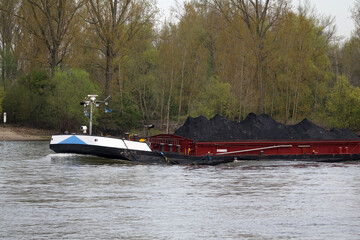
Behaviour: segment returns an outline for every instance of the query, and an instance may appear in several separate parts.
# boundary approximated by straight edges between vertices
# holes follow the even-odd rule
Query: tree
[[[141,110],[143,122],[145,124],[149,124],[149,121],[155,117],[160,116],[156,113],[159,106],[161,93],[161,87],[157,78],[156,75],[158,52],[152,43],[154,37],[154,33],[152,29],[152,25],[150,23],[138,31],[138,32],[131,42],[127,43],[127,47],[126,55],[122,57],[121,61],[123,77],[127,94],[131,97],[132,102]]]
[[[355,0],[354,5],[351,9],[351,16],[354,22],[355,26],[354,36],[357,38],[360,38],[360,0]]]
[[[271,58],[274,60],[267,65],[267,75],[271,82],[266,91],[266,106],[272,116],[280,118],[286,123],[289,121],[294,122],[304,117],[310,117],[319,118],[324,111],[322,107],[324,104],[325,98],[334,75],[331,72],[331,64],[328,56],[331,50],[328,39],[329,34],[327,28],[329,26],[327,21],[321,21],[316,18],[316,13],[311,11],[310,6],[299,6],[298,12],[288,12],[284,17],[282,21],[282,28],[277,32],[276,41],[269,46],[273,49]]]
[[[7,85],[7,79],[14,79],[16,75],[17,62],[16,61],[14,51],[15,44],[15,40],[18,36],[19,28],[17,25],[16,18],[14,14],[18,11],[19,5],[19,0],[2,0],[0,3],[0,37],[1,69],[1,74],[2,84],[6,91]]]
[[[170,119],[170,114],[173,95],[174,89],[174,84],[176,76],[178,72],[177,66],[179,66],[178,62],[179,58],[179,49],[175,46],[177,46],[176,32],[177,30],[175,25],[170,24],[164,28],[161,34],[162,43],[159,50],[159,65],[162,69],[161,73],[162,85],[161,113],[162,117],[166,120],[166,133],[170,132],[169,131]]]
[[[350,83],[356,86],[360,86],[360,39],[354,36],[344,43],[341,49],[341,73],[347,77],[349,79]]]
[[[287,0],[280,0],[276,1],[266,0],[232,0],[228,1],[220,0],[213,0],[212,5],[221,12],[230,23],[237,20],[238,16],[246,25],[252,38],[253,43],[252,50],[256,58],[256,72],[259,95],[258,112],[263,114],[264,108],[264,82],[263,78],[264,70],[264,62],[267,56],[264,50],[266,38],[268,31],[275,28],[281,20],[284,11],[287,10]]]
[[[215,19],[218,19],[218,13],[213,10],[209,12],[194,2],[190,3],[184,3],[184,8],[181,13],[181,18],[176,28],[174,28],[176,54],[172,57],[177,57],[176,66],[178,74],[175,75],[175,89],[176,89],[174,97],[178,108],[177,117],[177,122],[179,123],[183,115],[189,114],[191,107],[191,102],[192,98],[196,92],[196,87],[198,84],[214,74],[215,68],[216,29],[213,29]],[[208,67],[203,63],[208,62]],[[185,107],[183,107],[187,105],[187,111]]]
[[[7,113],[7,119],[9,123],[22,123],[29,122],[32,110],[33,110],[31,106],[32,101],[31,94],[30,90],[23,85],[13,86],[6,91],[5,96],[2,103],[3,110]]]
[[[326,108],[330,125],[337,128],[343,128],[347,127],[353,130],[358,130],[360,122],[360,88],[358,87],[351,86],[347,78],[343,76],[340,76],[336,84],[329,94],[326,104]]]
[[[68,52],[69,46],[72,40],[72,35],[71,31],[74,30],[73,25],[77,23],[74,19],[79,9],[83,6],[84,0],[77,1],[73,0],[24,0],[19,17],[22,21],[23,26],[29,31],[45,45],[48,52],[48,60],[47,60],[51,75],[53,75],[56,67],[63,61],[65,56]]]
[[[73,69],[66,71],[56,71],[53,78],[51,80],[52,89],[50,94],[47,99],[48,105],[46,109],[49,117],[48,122],[50,123],[50,127],[58,129],[62,131],[68,130],[69,131],[75,131],[80,127],[78,126],[89,124],[84,114],[84,109],[78,104],[89,94],[99,94],[98,88],[90,79],[88,73],[83,70]],[[94,115],[94,122],[96,122],[96,115]]]
[[[48,128],[52,121],[51,116],[46,110],[48,109],[47,100],[47,95],[52,89],[50,85],[48,73],[44,70],[33,70],[30,74],[19,76],[17,80],[6,92],[3,104],[4,110],[8,111],[9,122],[15,123],[30,124],[35,127],[39,127]]]
[[[232,105],[234,104],[234,97],[231,91],[231,85],[228,83],[221,83],[217,77],[212,77],[206,86],[201,89],[199,98],[195,104],[194,110],[192,113],[193,116],[197,116],[202,115],[208,118],[210,118],[217,114],[223,115],[223,116],[231,118],[233,114],[232,109],[233,109]]]
[[[340,51],[340,69],[342,74],[349,78],[350,83],[356,86],[360,86],[360,79],[359,75],[360,71],[360,66],[359,62],[360,58],[360,1],[356,0],[353,7],[351,8],[352,18],[354,22],[355,28],[351,37],[351,38],[344,43]]]
[[[143,0],[139,1],[127,0],[113,0],[103,1],[88,0],[86,5],[88,12],[87,22],[89,23],[100,40],[101,47],[97,49],[101,52],[105,59],[104,69],[105,71],[105,82],[104,91],[106,95],[111,94],[111,86],[113,85],[114,65],[114,60],[118,55],[121,48],[128,40],[129,42],[143,26],[152,20],[157,10],[152,6],[153,2]]]

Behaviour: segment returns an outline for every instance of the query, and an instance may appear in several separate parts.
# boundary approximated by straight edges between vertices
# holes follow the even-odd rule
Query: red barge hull
[[[150,141],[152,149],[172,158],[190,159],[208,156],[201,159],[209,161],[212,160],[219,163],[236,161],[237,160],[292,160],[315,161],[347,161],[360,160],[360,140],[331,140],[326,141],[322,140],[262,140],[240,141],[198,142],[194,140],[171,134],[159,134],[151,137]]]

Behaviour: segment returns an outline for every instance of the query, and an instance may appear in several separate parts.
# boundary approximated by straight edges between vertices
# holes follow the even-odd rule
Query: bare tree
[[[87,0],[87,5],[88,14],[87,21],[94,30],[100,40],[101,46],[100,50],[105,57],[105,94],[110,94],[110,90],[113,79],[114,71],[114,60],[118,55],[122,45],[125,42],[131,40],[141,28],[145,24],[153,19],[155,12],[153,7],[151,1],[139,0],[141,1],[127,0]]]
[[[264,100],[263,81],[264,63],[267,55],[264,52],[264,43],[268,31],[278,25],[283,12],[287,9],[287,0],[205,0],[205,2],[215,8],[223,14],[226,20],[232,23],[239,18],[246,24],[252,39],[253,45],[252,50],[256,57],[256,75],[258,83],[259,97],[258,112],[262,114],[264,110],[263,106]]]
[[[353,7],[351,8],[352,18],[355,24],[355,28],[354,35],[358,38],[360,38],[360,0],[356,0]]]
[[[0,3],[0,27],[1,61],[1,76],[4,88],[6,89],[6,78],[10,78],[16,68],[14,61],[14,41],[19,29],[17,25],[16,18],[14,14],[18,11],[19,5],[19,0],[2,0]]]
[[[75,0],[25,0],[23,3],[20,14],[16,15],[22,20],[22,24],[36,37],[44,43],[47,49],[49,57],[48,58],[48,65],[53,76],[54,70],[63,60],[68,51],[68,48],[72,40],[72,34],[69,33],[75,23],[73,20],[78,11],[83,6],[84,0],[77,1]]]

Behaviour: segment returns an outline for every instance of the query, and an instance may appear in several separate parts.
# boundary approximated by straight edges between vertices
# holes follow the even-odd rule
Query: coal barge
[[[175,132],[180,134],[162,134],[149,137],[143,141],[97,136],[92,136],[92,115],[95,107],[102,103],[107,105],[106,101],[96,101],[97,95],[90,95],[81,103],[85,108],[90,106],[90,134],[86,135],[87,126],[80,127],[84,134],[68,134],[51,136],[50,149],[57,153],[71,153],[97,156],[134,163],[149,164],[209,165],[215,165],[247,160],[271,160],[335,162],[360,160],[360,138],[349,131],[328,132],[306,120],[294,126],[288,126],[277,122],[267,115],[258,116],[251,114],[242,122],[238,123],[229,121],[220,116],[216,116],[209,120],[200,117],[196,119],[189,118],[182,127]],[[211,140],[211,133],[217,138],[223,137],[231,140],[220,139],[216,141],[206,141],[206,137]],[[269,137],[285,137],[291,140],[274,139],[270,141]],[[307,137],[311,138],[323,136],[328,139],[306,139]],[[338,137],[348,138],[346,140],[336,139]],[[243,136],[244,140],[236,140]],[[298,139],[291,139],[294,135]],[[249,140],[252,136],[255,140]]]
[[[193,157],[201,158],[201,163],[208,164],[213,164],[234,162],[242,160],[282,160],[305,161],[335,162],[360,160],[360,140],[302,140],[275,140],[229,141],[205,142],[197,142],[191,139],[171,134],[162,134],[151,137],[150,141],[152,150],[161,152],[172,157],[175,153],[182,156],[182,158]]]
[[[193,140],[172,134],[163,134],[150,137],[149,142],[142,142],[106,137],[83,135],[53,135],[50,144],[50,148],[57,153],[72,153],[90,155],[132,162],[132,163],[155,164],[203,165],[215,165],[240,161],[243,160],[281,160],[304,161],[331,162],[351,161],[360,160],[360,141],[348,141],[344,140],[320,141],[255,141],[207,142],[197,142]]]

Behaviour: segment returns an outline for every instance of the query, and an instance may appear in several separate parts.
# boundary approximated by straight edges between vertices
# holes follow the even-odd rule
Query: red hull
[[[279,140],[275,141],[259,140],[231,142],[195,142],[194,140],[185,138],[171,134],[159,134],[161,135],[152,136],[150,140],[152,149],[164,152],[176,152],[192,156],[203,156],[207,154],[211,156],[233,156],[246,155],[261,156],[284,155],[336,154],[360,154],[360,141],[348,140],[334,140],[329,141],[317,140]]]

